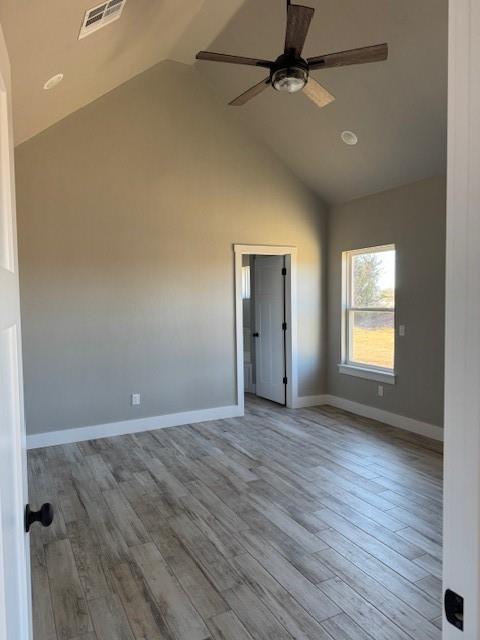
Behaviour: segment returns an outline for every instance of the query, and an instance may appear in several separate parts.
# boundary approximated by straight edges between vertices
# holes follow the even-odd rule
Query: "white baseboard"
[[[439,441],[443,441],[444,437],[444,429],[441,427],[380,409],[335,396],[327,395],[324,403],[350,412],[358,415],[382,422],[391,426],[406,430]]]
[[[237,405],[219,407],[137,419],[70,429],[52,431],[38,434],[27,435],[27,449],[31,449],[78,442],[94,439],[130,434],[182,425],[243,416],[243,410]]]
[[[124,435],[188,424],[243,416],[243,409],[237,405],[227,406],[124,421],[84,427],[46,432],[27,436],[27,448],[31,449],[78,442],[94,439]],[[443,441],[443,429],[437,426],[348,400],[327,394],[322,395],[298,397],[294,400],[292,409],[305,408],[324,405],[329,405],[402,429],[437,440]]]
[[[396,414],[380,409],[331,395],[325,394],[323,395],[299,397],[295,399],[293,408],[305,408],[324,405],[330,405],[345,410],[363,417],[365,417],[433,439],[443,441],[444,435],[444,431],[441,427]]]
[[[317,395],[315,396],[306,396],[298,397],[294,398],[291,408],[297,409],[298,408],[306,408],[315,406],[319,406],[327,403],[329,396],[325,395]]]

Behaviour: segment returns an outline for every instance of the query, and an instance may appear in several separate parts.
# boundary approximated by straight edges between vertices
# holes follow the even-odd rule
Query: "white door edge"
[[[480,68],[480,2],[476,0],[449,0],[449,90],[447,224],[445,415],[444,508],[444,563],[443,588],[452,590],[464,599],[464,632],[460,631],[444,618],[443,640],[478,640],[480,636],[480,342],[479,334],[480,320]]]

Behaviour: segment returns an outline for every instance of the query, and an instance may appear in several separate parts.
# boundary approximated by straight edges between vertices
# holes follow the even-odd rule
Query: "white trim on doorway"
[[[297,248],[292,246],[234,244],[235,262],[235,307],[236,329],[236,367],[237,389],[237,403],[240,410],[244,412],[243,343],[242,288],[242,255],[281,255],[286,257],[287,274],[286,279],[286,292],[285,296],[287,329],[286,338],[286,368],[287,384],[286,403],[288,408],[296,408],[298,399],[298,366],[297,343]]]
[[[478,0],[449,0],[449,90],[447,218],[445,394],[444,525],[444,559],[443,588],[451,590],[464,599],[463,633],[444,619],[443,640],[477,640],[480,636],[480,366],[479,324],[480,320],[480,129],[480,4]]]

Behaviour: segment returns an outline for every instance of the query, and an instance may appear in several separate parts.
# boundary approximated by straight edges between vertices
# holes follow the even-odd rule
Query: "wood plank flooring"
[[[441,584],[442,449],[441,444],[328,407],[292,411],[249,397],[245,417],[35,450],[29,454],[31,504],[53,501],[56,509],[55,523],[47,530],[34,525],[31,535],[34,624],[34,640],[324,640],[440,640]]]

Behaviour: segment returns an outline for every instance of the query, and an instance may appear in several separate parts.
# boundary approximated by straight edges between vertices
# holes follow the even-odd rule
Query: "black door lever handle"
[[[50,503],[46,503],[37,511],[32,511],[29,504],[26,505],[25,514],[25,531],[28,533],[32,524],[35,522],[40,522],[44,527],[48,527],[52,524],[54,516],[54,512],[53,507]]]
[[[256,332],[251,335],[255,338],[257,338],[261,335],[257,332]]]

